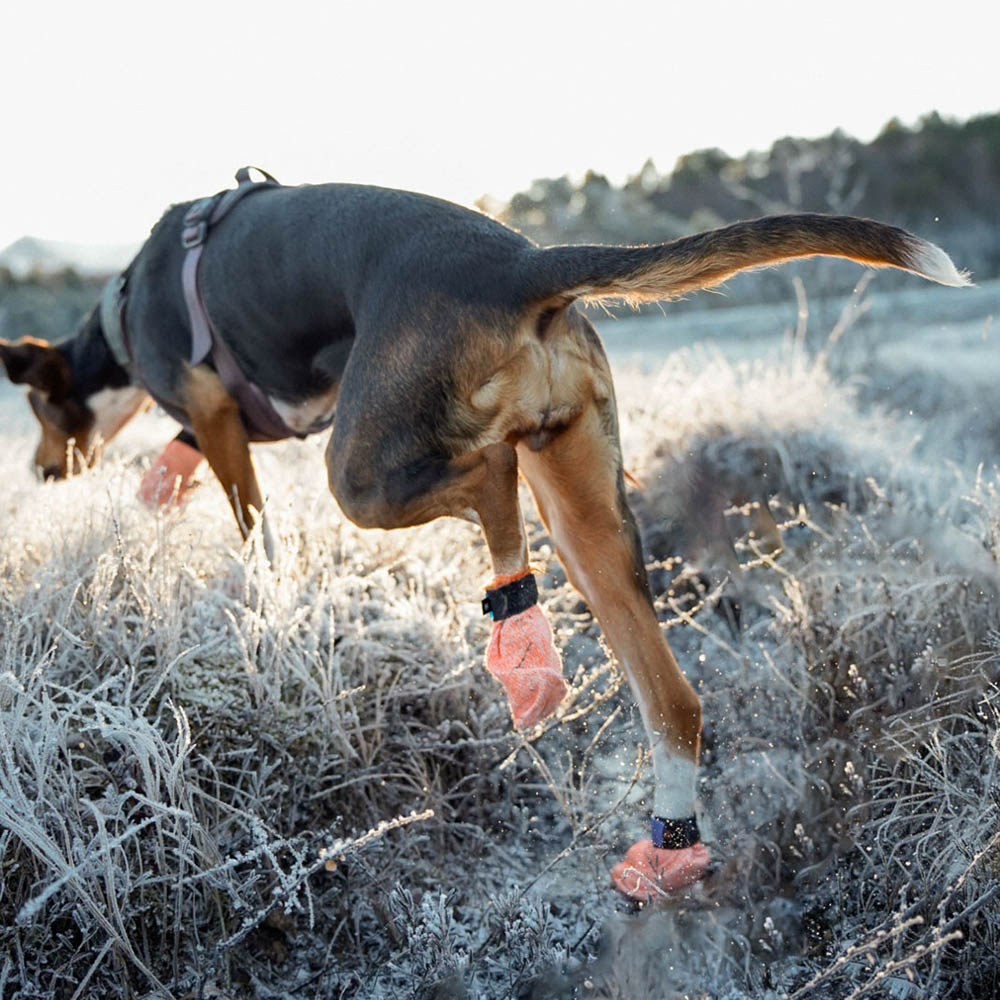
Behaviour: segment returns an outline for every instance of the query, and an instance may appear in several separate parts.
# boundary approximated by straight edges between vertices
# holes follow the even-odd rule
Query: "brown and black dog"
[[[517,725],[528,725],[553,710],[564,690],[548,628],[538,611],[518,493],[518,475],[524,475],[571,583],[583,594],[627,673],[652,746],[656,785],[651,838],[635,844],[612,874],[616,887],[635,898],[678,889],[698,878],[709,861],[694,816],[702,708],[665,641],[653,608],[637,527],[626,501],[614,389],[602,343],[576,303],[584,299],[662,300],[718,284],[739,271],[812,255],[843,256],[871,266],[895,266],[947,285],[968,283],[942,250],[898,228],[848,217],[790,215],[745,222],[663,244],[643,247],[565,246],[544,249],[482,214],[427,196],[372,187],[339,184],[287,187],[268,182],[224,216],[199,211],[210,227],[195,285],[223,349],[291,434],[310,434],[335,416],[326,455],[330,488],[347,517],[362,527],[401,528],[449,515],[480,523],[497,577],[488,592],[496,621],[488,666],[506,685]],[[101,439],[108,440],[152,396],[181,421],[223,485],[245,536],[263,504],[247,443],[269,435],[255,433],[256,418],[225,378],[216,351],[197,357],[193,315],[180,277],[194,245],[190,235],[202,202],[170,208],[126,272],[114,314],[123,318],[127,356],[109,344],[108,311],[96,308],[73,339],[55,346],[31,339],[0,344],[0,356],[12,381],[25,383],[43,433],[35,461],[45,476],[62,476]]]

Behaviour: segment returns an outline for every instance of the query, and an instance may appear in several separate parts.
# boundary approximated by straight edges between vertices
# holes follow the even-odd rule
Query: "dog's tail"
[[[971,284],[967,273],[958,271],[947,254],[935,245],[898,228],[868,220],[844,216],[801,214],[768,217],[739,223],[662,244],[637,247],[591,246],[557,246],[540,251],[532,261],[532,274],[528,279],[532,301],[556,304],[579,298],[591,300],[618,298],[634,303],[674,298],[685,293],[718,285],[739,271],[772,265],[796,258],[819,255],[848,258],[870,266],[900,268],[946,285],[960,286]]]

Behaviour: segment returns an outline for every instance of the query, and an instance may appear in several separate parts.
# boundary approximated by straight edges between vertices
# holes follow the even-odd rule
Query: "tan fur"
[[[263,500],[249,451],[249,439],[236,402],[231,398],[214,371],[203,364],[187,371],[182,392],[186,408],[198,445],[220,482],[234,512],[243,538],[247,537],[263,507]]]
[[[700,703],[668,647],[655,613],[636,574],[635,556],[623,531],[623,519],[615,473],[620,466],[617,442],[607,433],[614,403],[591,401],[572,424],[539,453],[522,445],[517,449],[522,469],[570,581],[584,596],[625,669],[649,732],[656,735],[670,750],[697,763],[701,723]]]
[[[34,466],[42,472],[59,478],[78,473],[97,462],[105,445],[136,415],[150,405],[151,401],[143,390],[130,388],[102,391],[86,401],[93,414],[84,419],[82,414],[71,430],[51,419],[57,409],[39,389],[29,392],[29,402],[40,424],[41,438],[33,459]],[[65,419],[65,409],[60,415]]]
[[[491,334],[470,338],[468,353],[456,367],[456,377],[461,380],[455,403],[459,411],[458,426],[478,428],[470,443],[476,448],[500,439],[515,443],[523,438],[530,437],[535,447],[542,447],[553,431],[569,424],[580,411],[583,401],[592,394],[606,400],[612,393],[610,373],[602,374],[597,351],[581,332],[572,313],[562,312],[552,323],[545,335],[540,338],[535,331],[535,314],[533,310],[517,328],[513,343],[500,341]]]
[[[29,393],[29,402],[40,426],[41,436],[32,461],[37,472],[47,476],[55,473],[56,478],[64,478],[69,475],[81,473],[85,464],[83,457],[88,449],[89,428],[82,427],[74,434],[69,434],[49,419],[43,400]]]

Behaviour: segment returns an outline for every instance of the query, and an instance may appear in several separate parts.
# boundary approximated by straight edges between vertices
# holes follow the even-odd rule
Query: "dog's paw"
[[[192,488],[192,478],[204,457],[200,451],[178,440],[173,440],[166,447],[161,455],[152,464],[141,481],[138,494],[141,500],[151,506],[164,506],[172,501],[180,505]]]
[[[554,645],[551,628],[540,607],[534,605],[512,616],[494,623],[486,658],[487,670],[502,683],[507,693],[514,727],[519,730],[530,728],[554,712],[569,689],[562,675],[562,660]]]
[[[651,840],[647,839],[631,845],[624,859],[612,869],[611,876],[614,887],[630,898],[640,902],[675,893],[701,879],[709,865],[709,853],[701,841],[684,849],[667,849],[654,847]]]

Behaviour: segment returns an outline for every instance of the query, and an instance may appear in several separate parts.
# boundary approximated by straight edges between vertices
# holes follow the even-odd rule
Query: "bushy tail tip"
[[[934,244],[915,237],[909,251],[910,269],[928,279],[945,285],[960,287],[973,285],[969,271],[958,271],[948,254]]]

